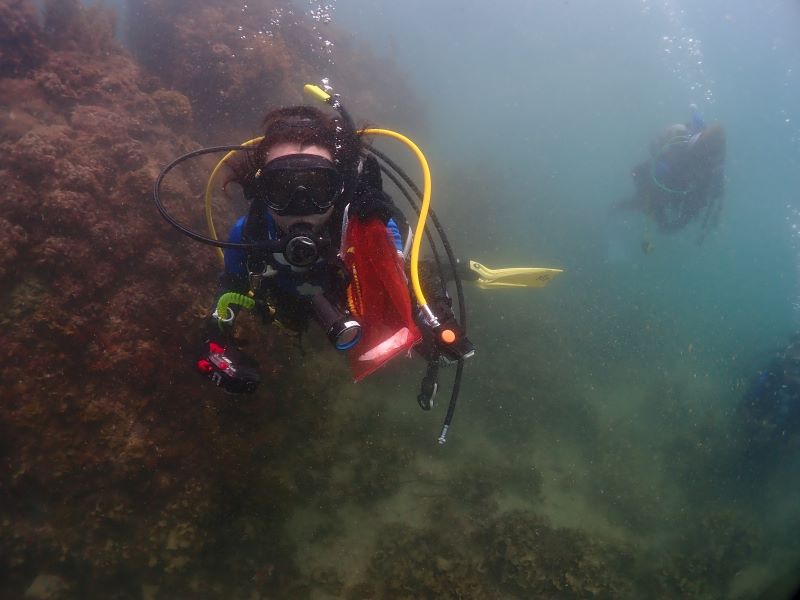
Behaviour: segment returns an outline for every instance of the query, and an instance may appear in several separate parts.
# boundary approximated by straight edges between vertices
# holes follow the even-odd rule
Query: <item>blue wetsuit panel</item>
[[[404,249],[403,242],[399,228],[399,227],[395,220],[390,218],[386,225],[388,234],[391,242],[392,242],[398,252],[402,253]]]
[[[225,272],[231,275],[246,277],[248,273],[246,267],[246,251],[241,249],[234,249],[228,248],[224,250],[224,262]],[[235,224],[231,230],[228,237],[228,241],[238,243],[242,241],[243,233],[246,217],[242,216]]]

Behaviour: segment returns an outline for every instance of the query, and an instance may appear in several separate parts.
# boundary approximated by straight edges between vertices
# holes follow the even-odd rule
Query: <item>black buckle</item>
[[[428,362],[426,373],[421,383],[421,387],[420,392],[417,397],[417,401],[419,405],[423,410],[428,411],[432,409],[434,405],[434,399],[438,389],[438,381],[439,361],[437,357]]]

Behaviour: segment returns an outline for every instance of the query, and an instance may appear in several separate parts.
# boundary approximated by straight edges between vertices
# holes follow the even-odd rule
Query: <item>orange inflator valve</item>
[[[454,319],[450,318],[435,329],[437,344],[442,354],[451,360],[459,360],[471,357],[474,353],[475,349],[473,345],[463,333]]]

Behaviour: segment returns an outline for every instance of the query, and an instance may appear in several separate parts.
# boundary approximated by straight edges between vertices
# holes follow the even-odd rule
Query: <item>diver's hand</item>
[[[218,341],[207,339],[203,344],[200,355],[195,364],[197,370],[219,387],[230,393],[251,393],[255,391],[260,381],[260,376],[255,362],[232,344],[228,343],[224,345]]]
[[[379,189],[360,185],[357,189],[351,202],[349,212],[350,216],[357,215],[360,219],[365,220],[373,218],[379,218],[385,225],[394,215],[396,210],[393,202],[389,196]]]
[[[381,169],[377,159],[371,155],[365,157],[359,178],[359,183],[367,187],[379,190],[383,190]]]

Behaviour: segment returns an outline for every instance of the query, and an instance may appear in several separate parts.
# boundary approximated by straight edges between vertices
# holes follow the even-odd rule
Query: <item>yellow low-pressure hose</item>
[[[219,240],[213,223],[212,208],[212,197],[217,177],[223,166],[230,158],[236,154],[237,150],[232,150],[225,155],[217,164],[210,174],[205,191],[205,213],[209,234],[215,240]],[[244,142],[241,146],[250,146],[258,143],[264,138],[261,136]],[[215,249],[218,256],[224,265],[224,254],[221,248],[217,247]]]
[[[419,281],[419,257],[422,240],[430,205],[432,187],[430,170],[425,156],[416,144],[407,137],[399,133],[385,129],[370,128],[361,131],[362,134],[387,136],[402,142],[416,155],[422,169],[423,177],[423,196],[418,221],[413,239],[410,262],[410,270],[412,285],[419,307],[424,310],[428,318],[435,321],[435,317],[429,308]]]
[[[412,245],[410,270],[413,289],[419,305],[432,325],[437,326],[438,322],[435,316],[428,306],[420,285],[418,268],[420,248],[430,204],[431,192],[431,179],[430,170],[426,158],[417,145],[407,137],[391,130],[376,128],[360,130],[358,134],[381,135],[393,138],[402,142],[415,154],[420,163],[423,173],[423,198],[418,221]],[[305,94],[316,100],[337,108],[338,100],[320,87],[313,84],[306,84],[303,89]]]

